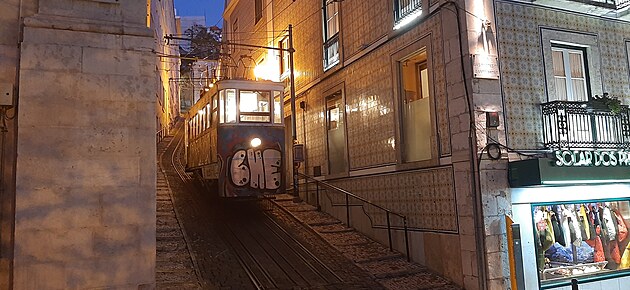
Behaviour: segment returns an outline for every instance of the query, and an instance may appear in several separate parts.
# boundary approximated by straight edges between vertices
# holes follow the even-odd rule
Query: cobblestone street
[[[156,277],[158,289],[255,289],[232,249],[225,242],[219,233],[216,223],[222,220],[212,212],[211,202],[217,202],[207,194],[201,194],[195,181],[186,176],[182,179],[173,167],[180,154],[173,154],[179,142],[177,138],[167,137],[158,146],[159,155],[157,205],[157,262]],[[444,279],[430,272],[422,266],[414,263],[408,263],[402,254],[389,252],[387,248],[348,228],[325,213],[317,212],[314,207],[304,203],[294,203],[291,195],[280,195],[272,202],[265,205],[267,213],[321,260],[343,280],[341,282],[310,289],[459,289]]]

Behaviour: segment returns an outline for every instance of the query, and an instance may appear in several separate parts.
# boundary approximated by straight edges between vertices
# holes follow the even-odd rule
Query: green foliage
[[[221,29],[215,26],[212,27],[208,27],[200,25],[195,25],[184,32],[185,37],[190,38],[190,46],[186,48],[180,46],[180,55],[187,57],[209,60],[218,60],[220,55],[221,35]],[[182,60],[182,64],[181,69],[182,73],[189,72],[193,61],[189,60]]]
[[[621,100],[615,97],[611,97],[608,93],[604,93],[602,96],[596,95],[594,97],[591,101],[591,106],[594,107],[602,107],[614,114],[616,114],[620,113],[623,107],[622,106]]]

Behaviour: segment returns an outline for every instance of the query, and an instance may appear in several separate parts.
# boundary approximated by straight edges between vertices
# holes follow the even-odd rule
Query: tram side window
[[[270,122],[270,91],[240,91],[240,121],[245,122]]]
[[[208,103],[205,107],[205,115],[206,121],[205,128],[210,128],[212,120],[211,121],[210,103]]]
[[[225,123],[235,123],[236,121],[236,90],[234,89],[229,89],[225,90],[225,96],[226,100],[225,105]]]
[[[281,95],[279,91],[274,91],[274,118],[274,123],[279,124],[281,124],[283,119],[282,108],[282,99]]]
[[[217,122],[217,119],[216,121],[218,107],[217,106],[217,95],[213,95],[212,99],[211,108],[211,124]]]
[[[224,94],[224,90],[221,90],[219,93],[219,123],[223,124],[225,121],[225,109]]]

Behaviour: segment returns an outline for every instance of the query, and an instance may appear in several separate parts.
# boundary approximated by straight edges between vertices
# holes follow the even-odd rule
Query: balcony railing
[[[596,148],[607,149],[626,149],[630,148],[630,116],[628,106],[621,105],[619,112],[613,112],[609,109],[596,106],[589,102],[555,101],[542,104],[542,112],[544,145],[548,148],[573,149],[592,149]]]
[[[399,23],[405,18],[417,12],[422,10],[422,0],[394,0],[394,7],[395,23]]]
[[[618,10],[625,8],[629,6],[630,6],[630,0],[574,0],[572,1],[603,7]]]

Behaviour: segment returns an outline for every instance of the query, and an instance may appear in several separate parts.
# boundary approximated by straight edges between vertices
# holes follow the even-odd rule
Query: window
[[[327,145],[328,153],[329,174],[338,174],[346,172],[348,167],[346,138],[345,133],[345,107],[341,91],[338,91],[327,97],[326,106]]]
[[[274,91],[274,118],[274,123],[278,124],[282,124],[283,119],[282,106],[282,96],[280,92],[278,91]]]
[[[236,93],[235,89],[229,89],[225,90],[225,123],[235,123],[236,121],[236,114],[237,108],[236,97]]]
[[[578,48],[574,48],[562,46],[552,46],[552,52],[553,72],[555,88],[555,96],[550,96],[550,100],[583,101],[587,101],[588,97],[587,76],[585,61],[585,50]]]
[[[404,26],[412,21],[418,17],[422,14],[422,0],[394,0],[394,29],[398,29]]]
[[[231,36],[232,42],[238,43],[239,39],[238,38],[238,19],[235,19],[232,26],[232,38]]]
[[[338,41],[339,23],[339,2],[332,0],[324,0],[323,16],[324,22],[324,61],[324,71],[338,63],[339,63],[339,45]]]
[[[244,91],[239,91],[240,97],[239,101],[239,105],[240,117],[239,118],[240,122],[270,122],[270,91],[246,91],[242,90]]]
[[[427,53],[426,48],[398,62],[401,83],[402,123],[402,147],[403,161],[408,162],[427,160],[432,159],[432,149],[431,142],[433,133],[431,118],[431,95]]]
[[[630,267],[630,257],[625,250],[628,244],[628,225],[630,221],[630,202],[626,200],[617,201],[586,201],[578,203],[563,203],[536,205],[532,207],[532,220],[535,233],[534,242],[536,253],[538,271],[542,286],[549,282],[562,280],[566,281],[572,278],[592,278],[601,274],[610,275]]]
[[[280,69],[281,79],[287,77],[289,73],[289,51],[285,51],[289,49],[288,40],[288,38],[286,37],[279,41],[279,48],[285,49],[280,51]]]
[[[262,0],[255,0],[255,22],[258,23],[258,22],[262,17],[262,13],[263,9]]]

